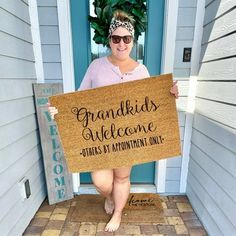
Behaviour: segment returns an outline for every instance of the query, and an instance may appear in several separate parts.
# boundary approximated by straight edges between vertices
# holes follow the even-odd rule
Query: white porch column
[[[57,0],[58,17],[59,29],[59,36],[60,40],[61,56],[62,70],[63,80],[63,84],[64,92],[70,92],[75,91],[74,65],[73,58],[73,50],[72,39],[70,9],[70,1],[66,0]],[[80,185],[80,178],[79,173],[74,173],[73,176],[73,191],[77,193]]]
[[[176,33],[177,27],[178,9],[179,1],[177,0],[166,0],[165,3],[164,29],[163,35],[162,58],[161,74],[173,73],[174,59],[175,53]],[[157,162],[156,163],[156,168],[155,183],[157,187],[157,192],[160,193],[165,193],[166,179],[166,159],[164,159]]]
[[[183,153],[181,170],[180,187],[180,193],[185,193],[186,191],[187,179],[189,160],[190,151],[193,120],[194,113],[195,107],[195,97],[197,86],[197,77],[199,70],[199,65],[201,49],[201,43],[203,31],[203,27],[205,11],[205,0],[198,0],[197,5],[195,24],[194,37],[192,49],[190,78],[189,89],[187,109],[185,129],[184,138]]]
[[[38,11],[37,5],[37,1],[33,0],[29,0],[28,5],[29,3],[29,11],[31,26],[32,38],[33,44],[33,48],[35,60],[35,66],[37,81],[37,83],[44,83],[44,73],[42,55],[41,42],[39,26]]]

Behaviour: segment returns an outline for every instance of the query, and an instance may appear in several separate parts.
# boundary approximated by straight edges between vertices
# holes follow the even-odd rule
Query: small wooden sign
[[[170,89],[173,85],[172,74],[158,76],[145,79],[88,90],[53,96],[49,98],[51,104],[57,108],[59,112],[55,117],[57,123],[65,154],[68,166],[71,172],[82,172],[100,169],[107,169],[135,165],[133,164],[143,163],[179,155],[181,154],[178,122],[175,99],[170,93]]]
[[[37,114],[39,129],[42,151],[46,181],[48,197],[49,204],[52,204],[70,199],[74,197],[73,195],[72,176],[69,172],[66,163],[62,147],[58,133],[56,124],[54,120],[52,120],[47,107],[48,97],[63,92],[62,84],[56,83],[58,84],[33,84]]]

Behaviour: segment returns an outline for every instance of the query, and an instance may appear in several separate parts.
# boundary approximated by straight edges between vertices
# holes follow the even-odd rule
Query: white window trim
[[[191,140],[193,120],[194,113],[195,107],[195,98],[197,86],[197,77],[199,70],[199,65],[201,49],[201,43],[203,31],[204,18],[205,12],[205,0],[198,0],[197,5],[195,23],[194,37],[192,49],[192,53],[191,58],[192,58],[191,65],[191,69],[189,83],[189,89],[187,109],[186,116],[185,129],[184,138],[183,153],[181,170],[180,185],[180,193],[186,193],[187,179],[189,162],[190,154]]]
[[[64,92],[71,92],[75,90],[75,85],[74,68],[73,55],[72,34],[71,30],[70,1],[66,0],[57,0],[58,18],[60,44],[61,54],[62,73],[63,79],[63,86]]]
[[[174,64],[175,53],[176,35],[177,25],[178,11],[179,1],[177,0],[166,0],[165,3],[165,10],[163,34],[162,56],[162,60],[161,71],[162,74],[172,73],[173,72]],[[155,181],[157,188],[157,192],[160,193],[165,193],[166,191],[165,186],[166,188],[166,175],[167,161],[168,160],[164,159],[157,162],[156,163],[156,167]]]

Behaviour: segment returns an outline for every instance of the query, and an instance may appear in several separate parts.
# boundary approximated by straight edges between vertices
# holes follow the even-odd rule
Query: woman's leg
[[[118,229],[121,221],[122,211],[125,206],[126,203],[129,196],[130,190],[130,178],[131,168],[133,167],[126,167],[122,168],[114,169],[114,173],[113,188],[112,195],[115,206],[114,212],[112,217],[110,221],[108,223],[105,228],[105,231],[109,231],[110,232],[114,231]]]
[[[113,170],[98,170],[91,173],[91,174],[93,182],[98,192],[103,195],[106,199],[105,200],[105,205],[104,207],[107,214],[112,214],[112,213],[114,209],[114,205],[112,197],[113,183]]]

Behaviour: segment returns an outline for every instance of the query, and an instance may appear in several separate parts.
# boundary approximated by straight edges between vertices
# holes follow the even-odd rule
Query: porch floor
[[[75,236],[79,235],[83,236],[92,236],[123,235],[128,236],[135,235],[172,236],[188,235],[193,236],[205,236],[207,234],[201,223],[197,217],[190,204],[187,197],[183,195],[179,196],[161,196],[162,203],[164,210],[164,218],[165,223],[122,223],[119,229],[113,233],[104,232],[105,223],[79,222],[75,222],[71,221],[71,216],[76,206],[78,198],[52,205],[48,205],[46,199],[42,204],[27,228],[23,235],[28,236],[38,235],[45,236]]]

